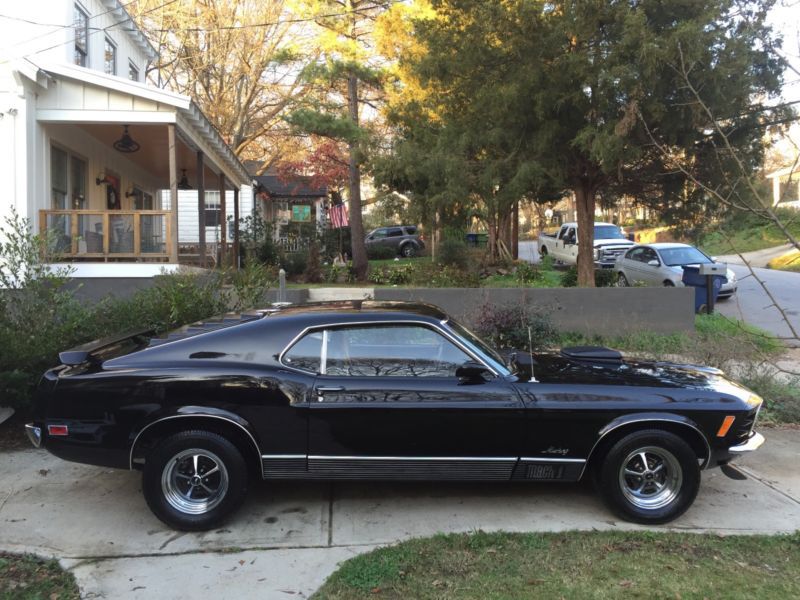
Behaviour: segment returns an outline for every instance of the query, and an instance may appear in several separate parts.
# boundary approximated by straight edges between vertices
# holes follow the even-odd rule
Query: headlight
[[[726,277],[727,277],[729,283],[734,283],[736,280],[736,276],[734,272],[730,269],[727,269],[726,273]]]
[[[763,402],[762,398],[756,394],[751,393],[745,400],[746,404],[753,408],[760,406]]]
[[[594,254],[594,260],[599,260],[599,259],[601,255],[601,251],[599,248],[595,248],[594,251],[593,256]]]

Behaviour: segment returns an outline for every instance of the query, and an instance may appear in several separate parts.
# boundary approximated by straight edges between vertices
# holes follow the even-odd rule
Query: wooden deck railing
[[[50,232],[54,240],[56,251],[66,258],[90,258],[94,259],[125,258],[143,260],[163,260],[169,258],[173,233],[171,229],[170,212],[159,210],[84,210],[40,210],[39,228],[42,233]]]

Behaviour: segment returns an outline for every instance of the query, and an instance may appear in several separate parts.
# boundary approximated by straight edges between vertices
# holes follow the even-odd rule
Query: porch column
[[[240,216],[239,211],[239,188],[235,186],[233,191],[234,213],[234,242],[233,246],[234,258],[234,268],[238,270],[240,266],[239,228],[239,220]]]
[[[171,209],[171,213],[167,229],[168,233],[170,263],[178,263],[178,189],[176,147],[175,124],[167,124],[168,142],[168,155]]]
[[[219,179],[220,207],[219,216],[220,214],[220,254],[219,258],[221,266],[226,266],[227,225],[226,208],[225,177],[223,172],[220,168]]]
[[[205,269],[207,260],[206,248],[205,209],[206,205],[205,200],[204,165],[204,156],[202,152],[198,150],[197,155],[197,162],[196,166],[197,174],[198,206],[198,246],[200,267]]]

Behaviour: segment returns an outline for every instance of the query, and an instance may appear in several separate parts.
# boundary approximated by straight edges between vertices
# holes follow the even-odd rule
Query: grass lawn
[[[773,224],[760,224],[727,233],[732,243],[728,243],[723,235],[717,232],[708,234],[702,238],[699,247],[710,255],[723,255],[732,254],[736,252],[748,252],[782,245],[787,242],[786,236]],[[796,238],[800,236],[800,219],[795,218],[788,221],[788,229]]]
[[[795,250],[780,257],[771,260],[768,264],[769,268],[773,269],[800,272],[800,251]]]
[[[800,598],[800,535],[778,536],[729,536],[639,532],[582,532],[518,534],[477,532],[473,534],[453,534],[413,540],[358,556],[344,563],[313,597],[318,600],[371,598],[420,599],[636,598]]]
[[[0,600],[37,600],[41,599],[56,600],[78,599],[80,595],[73,576],[61,568],[56,560],[50,559],[45,559],[31,555],[21,555],[4,553],[0,552]]]

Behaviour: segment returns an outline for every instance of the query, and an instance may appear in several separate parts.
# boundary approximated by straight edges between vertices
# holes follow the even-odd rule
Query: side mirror
[[[467,361],[457,368],[455,374],[458,379],[463,383],[469,383],[484,382],[483,374],[487,372],[487,368],[482,364],[472,361]]]
[[[651,260],[647,262],[648,265],[656,267],[660,266],[660,262],[658,260],[654,259]]]

